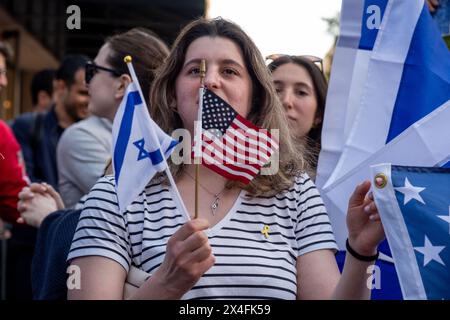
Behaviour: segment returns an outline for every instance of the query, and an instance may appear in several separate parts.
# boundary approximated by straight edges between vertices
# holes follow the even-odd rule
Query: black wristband
[[[346,246],[347,252],[349,252],[352,256],[358,260],[366,262],[370,262],[375,261],[378,259],[379,254],[378,250],[377,253],[375,255],[371,256],[364,256],[357,253],[349,244],[348,238],[346,241]]]

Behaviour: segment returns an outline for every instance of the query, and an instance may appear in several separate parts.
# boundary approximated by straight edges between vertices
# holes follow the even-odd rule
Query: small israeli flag
[[[127,87],[126,93],[115,116],[113,124],[113,164],[117,194],[120,211],[123,212],[141,192],[156,173],[165,170],[167,165],[161,150],[164,150],[164,157],[168,158],[178,142],[173,139],[168,135],[152,120],[144,103],[134,82]]]

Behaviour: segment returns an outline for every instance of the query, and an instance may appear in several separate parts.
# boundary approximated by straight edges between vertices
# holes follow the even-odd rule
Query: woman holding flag
[[[187,26],[177,38],[166,62],[159,71],[153,84],[150,99],[152,117],[163,131],[170,133],[178,129],[186,129],[192,138],[195,134],[195,121],[201,121],[201,139],[194,142],[201,145],[202,166],[196,176],[195,164],[185,163],[178,165],[168,160],[171,174],[154,176],[132,202],[124,206],[118,202],[117,181],[127,174],[122,167],[120,175],[108,176],[98,181],[86,201],[67,260],[81,269],[81,289],[70,289],[69,299],[231,299],[350,299],[369,298],[366,269],[376,260],[377,246],[385,236],[372,198],[367,193],[371,183],[365,182],[358,186],[349,202],[348,218],[350,253],[341,277],[333,255],[337,248],[327,214],[319,194],[311,180],[304,171],[304,161],[287,129],[283,110],[262,57],[252,40],[236,25],[223,19],[206,20],[200,19]],[[127,275],[132,268],[139,268],[147,274],[145,281],[129,296],[123,296]],[[138,162],[150,157],[144,139],[128,142],[126,152],[134,151]],[[279,166],[269,174],[263,174],[269,158]],[[278,136],[269,134],[272,129],[279,130]],[[195,183],[201,200],[196,201]],[[202,70],[202,61],[206,61],[206,70]],[[238,152],[244,147],[248,147],[243,154]],[[206,88],[199,91],[202,82]]]

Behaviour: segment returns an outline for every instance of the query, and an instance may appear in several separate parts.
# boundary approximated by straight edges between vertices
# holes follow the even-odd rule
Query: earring
[[[169,109],[174,112],[177,113],[178,113],[176,102],[172,100],[169,104]]]
[[[312,128],[316,128],[322,123],[322,119],[320,118],[315,118]]]

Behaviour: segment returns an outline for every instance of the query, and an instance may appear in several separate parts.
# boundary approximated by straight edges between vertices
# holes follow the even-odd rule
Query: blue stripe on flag
[[[134,113],[134,107],[137,105],[142,103],[142,99],[141,99],[138,91],[133,91],[128,94],[127,100],[123,116],[121,123],[117,140],[115,145],[114,154],[114,158],[115,180],[118,184],[121,169],[125,156],[128,143],[130,136],[132,125]]]
[[[407,128],[450,99],[450,54],[441,37],[436,25],[432,19],[428,9],[424,6],[415,29],[406,60],[398,93],[392,116],[389,132],[386,144],[393,139]]]
[[[148,153],[149,157],[150,158],[153,165],[156,165],[162,162],[163,162],[163,158],[161,153],[159,149],[156,150]]]
[[[170,152],[172,148],[173,149],[176,145],[178,145],[179,142],[175,140],[172,140],[171,144],[169,146],[166,151],[166,154]]]
[[[379,18],[380,25],[386,8],[388,0],[365,0],[361,28],[361,36],[359,44],[359,49],[372,51],[373,49],[377,35],[378,35],[379,26],[369,29],[369,26],[373,26],[373,19],[379,14],[380,20]],[[368,21],[369,17],[371,21]],[[376,11],[372,10],[375,9]]]
[[[153,165],[156,165],[162,162],[163,160],[162,154],[161,153],[159,149],[148,153],[149,157],[150,158]],[[177,141],[172,139],[172,140],[170,144],[165,152],[166,156],[166,158],[169,157],[172,151],[171,151],[178,143]]]

